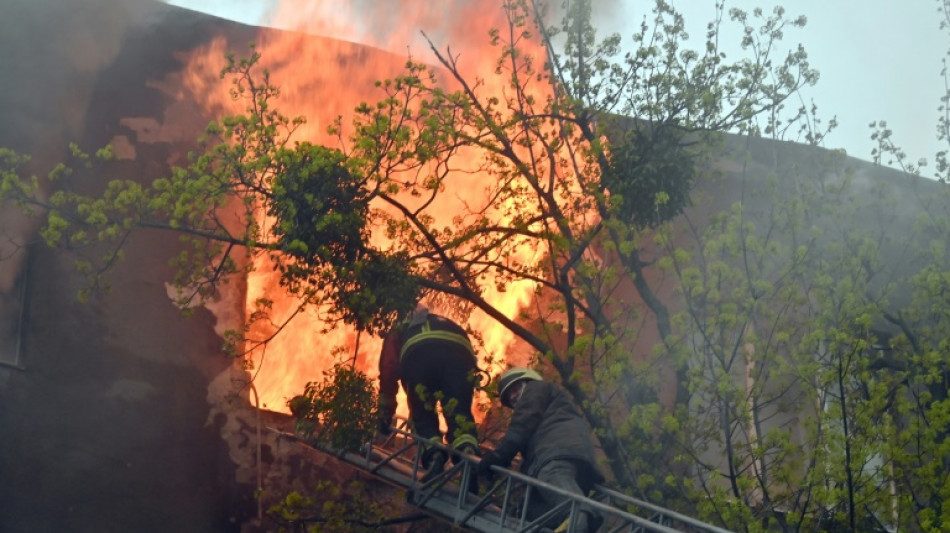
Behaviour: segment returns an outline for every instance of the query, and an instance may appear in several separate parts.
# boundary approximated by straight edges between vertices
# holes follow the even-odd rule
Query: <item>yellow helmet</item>
[[[513,367],[502,373],[498,382],[498,393],[503,405],[510,408],[512,407],[509,403],[505,401],[505,393],[513,385],[518,382],[525,380],[543,381],[542,376],[536,371],[528,368],[518,367]]]

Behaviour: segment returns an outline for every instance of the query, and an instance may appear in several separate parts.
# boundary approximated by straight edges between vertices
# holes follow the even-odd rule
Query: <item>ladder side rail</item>
[[[492,466],[492,471],[518,481],[534,488],[542,488],[559,494],[575,502],[582,502],[599,512],[613,517],[623,522],[638,525],[646,531],[658,533],[682,533],[677,530],[665,526],[633,514],[582,495],[576,494],[526,475],[497,466]],[[526,501],[529,496],[532,491],[528,490],[526,494]],[[720,533],[730,533],[724,531]]]
[[[423,508],[429,500],[440,493],[440,491],[451,479],[454,473],[461,469],[461,465],[456,465],[441,473],[422,485],[417,492],[422,495],[422,499],[413,499],[412,503]],[[456,504],[458,508],[458,499],[456,498]]]
[[[367,446],[367,453],[366,460],[367,464],[372,464],[373,460],[373,452],[379,453],[379,450],[384,450],[388,453],[382,454],[383,458],[376,463],[370,470],[371,473],[375,473],[380,469],[394,462],[404,453],[417,446],[415,443],[410,443],[390,451],[385,448],[382,448]]]
[[[392,466],[392,457],[388,456],[384,457],[385,465],[381,462],[375,465],[372,460],[367,460],[361,453],[349,452],[337,453],[334,455],[344,461],[352,465],[363,469],[372,474],[389,480],[404,488],[412,488],[414,484],[413,474],[407,474]],[[332,449],[325,448],[318,445],[311,445],[313,448],[330,453],[334,453]],[[381,467],[386,465],[391,467],[387,469]]]
[[[510,494],[514,487],[514,480],[510,477],[506,476],[505,481],[505,495],[503,501],[502,509],[500,519],[500,525],[504,527],[505,520],[508,516],[508,509],[510,505]],[[522,520],[524,517],[522,515]]]
[[[496,493],[503,488],[503,484],[507,484],[507,480],[505,483],[500,482],[496,483],[487,490],[485,494],[480,496],[478,500],[459,521],[460,525],[465,525],[469,519],[484,509],[490,504],[492,503]],[[501,509],[501,515],[503,517],[506,509],[507,497],[501,501],[503,501]]]
[[[322,444],[318,442],[309,441],[293,433],[270,427],[265,428],[277,434],[277,438],[290,440],[311,449],[326,453],[352,465],[363,469],[400,487],[408,489],[412,488],[413,484],[412,476],[407,476],[394,467],[388,470],[380,468],[374,468],[372,455],[374,451],[373,446],[365,446],[357,451],[342,451]],[[392,455],[384,455],[382,462],[392,460]],[[409,444],[410,448],[416,444]]]
[[[386,452],[391,456],[393,461],[403,456],[404,453],[411,449],[415,449],[413,464],[413,478],[415,478],[421,462],[422,447],[419,443],[423,441],[412,433],[409,420],[406,418],[398,415],[394,417],[395,422],[390,428],[390,434],[385,438],[377,442],[375,438],[369,442],[365,443],[364,446],[370,453],[375,450],[382,450]],[[400,439],[404,445],[398,446]]]
[[[457,466],[461,465],[462,469],[461,477],[459,482],[458,501],[459,510],[463,509],[467,502],[468,494],[467,488],[476,474],[474,470],[476,465],[474,461],[464,456]],[[473,481],[477,483],[477,479]],[[465,454],[459,454],[460,456]]]
[[[415,449],[412,465],[412,472],[411,476],[413,480],[417,479],[419,470],[421,465],[422,447],[419,443],[424,441],[419,437],[408,431],[405,424],[393,428],[392,434],[377,445],[375,445],[371,442],[364,444],[365,448],[370,452],[374,450],[381,450],[389,454],[389,459],[386,463],[395,461],[403,456],[403,454],[411,449]],[[391,450],[387,445],[397,446],[396,445],[399,438],[403,439],[404,444]],[[378,466],[383,466],[382,463]]]
[[[609,497],[611,501],[619,501],[652,511],[657,514],[662,515],[670,519],[701,530],[708,533],[734,533],[730,531],[663,507],[622,493],[613,489],[600,485],[595,485],[594,490]]]
[[[367,456],[371,455],[372,451],[382,451],[389,458],[380,462],[376,469],[381,468],[384,464],[399,460],[409,449],[415,449],[412,465],[412,471],[410,484],[419,481],[419,475],[421,471],[421,460],[424,449],[430,447],[440,448],[450,454],[463,455],[456,452],[450,447],[443,444],[426,439],[412,432],[407,418],[397,416],[395,425],[390,428],[391,432],[389,436],[381,441],[365,443],[365,447],[368,451]],[[401,446],[396,446],[399,440],[405,443]]]
[[[573,518],[573,509],[576,503],[568,499],[554,506],[529,522],[523,522],[521,531],[536,531],[549,520],[554,518],[566,508],[570,507],[571,511],[569,513],[568,519]]]

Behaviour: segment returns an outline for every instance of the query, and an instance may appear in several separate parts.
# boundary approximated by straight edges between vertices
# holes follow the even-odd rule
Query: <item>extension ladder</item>
[[[572,533],[578,504],[585,503],[605,520],[597,533],[635,533],[646,532],[669,533],[731,533],[726,530],[599,485],[594,488],[590,498],[570,493],[509,469],[493,466],[493,481],[490,487],[473,494],[466,490],[480,458],[459,453],[437,443],[425,440],[408,432],[405,419],[399,419],[391,434],[384,441],[365,444],[360,451],[339,451],[314,442],[307,442],[293,434],[270,428],[284,438],[292,439],[317,450],[333,455],[339,459],[363,470],[388,483],[406,491],[408,503],[429,515],[468,531],[483,533],[538,533],[544,527],[553,528],[549,523],[554,516],[563,521],[557,532]],[[439,447],[462,458],[440,474],[424,482],[420,480],[425,473],[420,464],[424,447]],[[528,519],[526,510],[538,487],[564,494],[566,498],[562,504],[533,519]]]

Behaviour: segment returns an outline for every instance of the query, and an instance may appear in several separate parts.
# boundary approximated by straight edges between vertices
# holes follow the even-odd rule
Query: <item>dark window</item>
[[[0,365],[24,369],[21,344],[23,335],[28,277],[28,260],[29,252],[27,248],[23,247],[16,249],[13,253],[0,257]]]

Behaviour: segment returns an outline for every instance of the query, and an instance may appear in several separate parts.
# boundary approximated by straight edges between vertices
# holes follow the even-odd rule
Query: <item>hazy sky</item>
[[[809,24],[803,29],[787,30],[784,41],[787,45],[804,44],[812,65],[822,74],[819,83],[804,94],[805,101],[817,103],[819,116],[826,121],[836,115],[839,125],[826,142],[828,148],[844,148],[849,155],[869,160],[873,146],[868,123],[886,119],[896,141],[913,161],[923,157],[933,164],[935,152],[947,146],[936,142],[937,109],[944,86],[941,61],[950,44],[950,32],[939,30],[938,0],[788,0],[782,2],[755,0],[726,0],[726,6],[750,10],[756,6],[770,12],[777,4],[785,6],[788,16],[806,15]],[[167,0],[172,4],[255,25],[267,25],[267,11],[274,0]],[[714,16],[714,0],[670,0],[684,15],[691,35],[690,46],[699,50],[703,46],[706,23]],[[653,3],[647,0],[599,0],[595,5],[611,5],[608,19],[617,26],[603,29],[629,35],[623,26],[634,27]],[[364,4],[369,0],[350,0]]]

